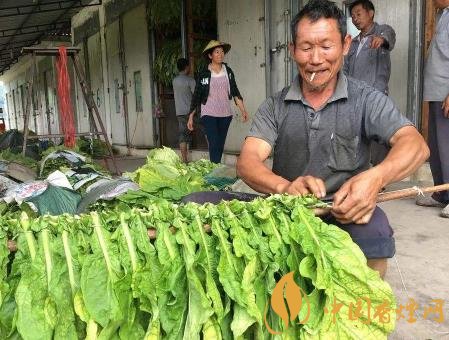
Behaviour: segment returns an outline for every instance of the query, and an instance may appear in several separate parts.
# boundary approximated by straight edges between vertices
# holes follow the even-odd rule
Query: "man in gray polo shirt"
[[[349,7],[353,24],[360,30],[360,34],[353,39],[348,53],[345,58],[344,69],[345,74],[357,79],[362,80],[382,92],[388,95],[388,83],[390,78],[391,68],[390,52],[393,50],[396,40],[395,32],[391,26],[374,22],[375,9],[373,3],[369,0],[357,0],[351,3]],[[385,145],[380,144],[376,142],[371,142],[371,161],[374,166],[380,163],[386,156],[388,149]]]
[[[449,182],[449,0],[433,0],[434,4],[440,11],[435,33],[431,43],[425,67],[424,78],[424,89],[423,100],[429,102],[428,133],[428,142],[431,153],[429,161],[435,186]],[[440,214],[443,217],[449,218],[449,191],[435,193],[431,196],[418,196],[416,203],[419,205],[444,207]]]
[[[390,98],[365,83],[345,76],[341,71],[343,60],[349,49],[351,38],[346,33],[346,20],[342,12],[334,3],[324,0],[311,0],[292,20],[292,42],[290,49],[298,68],[299,75],[291,85],[267,100],[260,106],[244,144],[237,165],[237,171],[241,178],[256,191],[267,193],[286,193],[297,195],[312,193],[321,198],[328,194],[333,194],[333,209],[328,221],[335,223],[348,232],[367,257],[369,266],[384,275],[387,264],[386,258],[393,256],[395,251],[393,232],[384,213],[376,205],[377,194],[381,188],[394,181],[398,181],[415,171],[428,158],[428,149],[422,137],[409,121],[401,115]],[[391,150],[385,160],[375,167],[369,168],[369,144],[374,138],[391,145]],[[263,164],[273,151],[273,170]]]
[[[344,70],[346,74],[352,77],[366,82],[383,93],[388,94],[388,86],[391,70],[391,66],[390,53],[394,48],[396,40],[395,32],[391,26],[374,22],[375,9],[373,3],[369,0],[356,0],[349,5],[353,24],[360,30],[360,34],[353,39],[348,53],[345,59]]]
[[[173,80],[172,82],[174,94],[176,114],[178,121],[178,129],[179,135],[178,139],[183,162],[187,164],[188,158],[188,146],[191,141],[191,134],[187,127],[188,117],[192,97],[195,87],[195,81],[192,77],[188,75],[190,69],[188,60],[184,58],[180,58],[177,62],[177,66],[179,73]]]

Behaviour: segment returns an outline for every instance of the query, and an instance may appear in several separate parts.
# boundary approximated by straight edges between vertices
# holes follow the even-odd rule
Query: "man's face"
[[[433,3],[435,7],[439,9],[443,9],[449,6],[449,1],[447,0],[433,0]]]
[[[357,28],[357,29],[362,31],[365,29],[367,29],[372,25],[374,16],[374,11],[370,10],[367,10],[360,4],[355,6],[354,7],[351,12],[352,21],[353,23]]]
[[[296,43],[290,45],[290,52],[297,65],[299,73],[303,80],[303,85],[313,90],[325,89],[332,79],[336,77],[343,64],[344,57],[348,52],[351,41],[349,34],[345,38],[343,43],[338,26],[336,19],[327,19],[323,18],[313,23],[307,18],[302,18],[297,26],[296,37]],[[311,79],[314,72],[316,75]]]

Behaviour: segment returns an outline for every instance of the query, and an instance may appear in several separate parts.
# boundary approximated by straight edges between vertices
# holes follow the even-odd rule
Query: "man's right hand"
[[[189,115],[188,121],[187,123],[187,127],[189,131],[193,131],[194,130],[193,123],[193,116],[194,114],[192,113],[190,114]]]
[[[326,190],[325,185],[323,180],[319,178],[311,176],[302,176],[287,184],[285,184],[278,190],[283,193],[287,193],[291,195],[299,195],[314,194],[317,198],[322,198],[326,196]]]

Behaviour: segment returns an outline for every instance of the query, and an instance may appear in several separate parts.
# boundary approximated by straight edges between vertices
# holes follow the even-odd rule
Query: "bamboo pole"
[[[415,197],[419,195],[423,195],[425,193],[431,193],[449,190],[449,183],[440,185],[421,188],[415,186],[411,188],[381,193],[378,194],[377,201],[379,203],[388,201],[393,200],[407,198],[411,197]],[[314,210],[316,216],[322,216],[328,214],[332,208],[332,204],[330,204],[329,207],[323,208],[318,208]]]
[[[387,192],[378,194],[377,202],[379,203],[388,201],[393,200],[405,198],[414,197],[418,195],[426,193],[430,193],[442,191],[449,190],[449,183],[440,185],[421,188],[416,186],[411,188]],[[317,208],[313,209],[316,216],[323,216],[329,214],[332,209],[330,204],[330,206],[326,208]],[[147,232],[149,239],[152,240],[156,239],[157,235],[157,230],[154,228],[149,228]],[[17,246],[16,242],[12,240],[8,240],[7,242],[8,249],[12,252],[17,251]],[[207,232],[211,232],[211,228],[209,224],[205,224],[203,229]],[[171,226],[170,231],[174,234],[177,230]]]

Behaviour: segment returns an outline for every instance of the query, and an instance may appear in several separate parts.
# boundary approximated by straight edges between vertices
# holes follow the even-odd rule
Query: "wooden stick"
[[[449,190],[449,183],[441,185],[421,188],[415,187],[399,190],[381,193],[378,195],[377,202],[383,202],[398,199],[406,198],[410,197],[414,197],[420,194],[437,192],[442,191]]]
[[[377,202],[384,202],[392,200],[406,198],[410,197],[414,197],[420,194],[426,193],[430,193],[442,191],[449,190],[449,183],[447,184],[435,186],[421,188],[415,187],[399,190],[382,193],[378,194]],[[313,209],[316,216],[323,216],[329,214],[331,207],[327,208],[317,208]],[[11,253],[17,251],[17,246],[15,241],[9,240],[8,241],[7,246]],[[149,228],[147,232],[150,240],[156,239],[157,235],[157,230],[154,228]],[[207,233],[211,231],[210,225],[206,224],[204,228]],[[171,227],[170,230],[173,234],[176,232],[175,228]]]
[[[7,242],[7,246],[10,252],[16,252],[17,250],[17,243],[13,240],[8,240]],[[150,228],[148,229],[147,230],[147,234],[150,240],[152,240],[156,239],[157,235],[157,230],[154,228]],[[204,227],[205,232],[210,233],[211,231],[211,227],[209,224],[205,224]],[[173,227],[169,227],[171,233],[174,234],[176,233],[176,229]]]
[[[437,192],[442,191],[449,190],[449,183],[442,184],[442,185],[420,188],[416,186],[411,188],[381,193],[378,194],[377,202],[379,203],[388,201],[393,200],[412,197],[418,196],[420,194]],[[314,210],[316,216],[323,216],[328,214],[332,208],[328,207],[329,208],[318,208]]]

